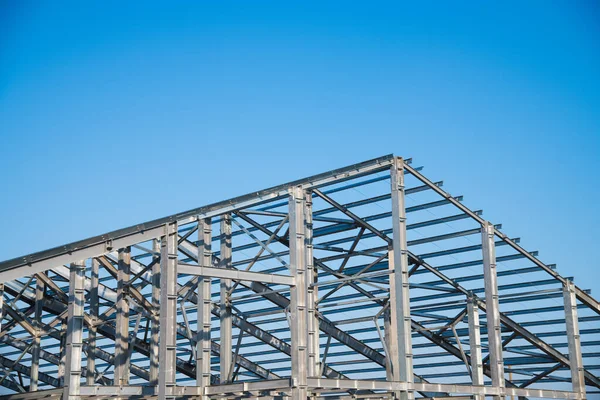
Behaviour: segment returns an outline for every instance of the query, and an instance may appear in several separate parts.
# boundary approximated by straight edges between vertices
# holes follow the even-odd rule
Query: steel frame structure
[[[389,155],[250,194],[0,263],[0,380],[6,399],[55,398],[74,400],[87,398],[308,399],[483,399],[487,397],[586,399],[600,396],[600,303],[566,277],[520,246],[518,238],[509,238],[490,222],[442,189],[442,183],[429,180],[409,160]]]

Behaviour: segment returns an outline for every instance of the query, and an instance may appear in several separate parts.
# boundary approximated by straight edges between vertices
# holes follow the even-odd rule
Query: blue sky
[[[559,271],[600,296],[600,273],[594,253],[600,233],[598,172],[600,168],[600,8],[595,2],[465,2],[458,4],[432,2],[423,4],[328,2],[173,2],[169,4],[106,2],[0,2],[0,138],[1,204],[0,259],[10,258],[392,152],[413,159],[432,180],[445,180],[445,188],[455,195],[464,194],[467,206],[484,210],[486,219],[503,224],[506,234],[521,237],[525,248],[539,250],[542,261],[558,264]]]

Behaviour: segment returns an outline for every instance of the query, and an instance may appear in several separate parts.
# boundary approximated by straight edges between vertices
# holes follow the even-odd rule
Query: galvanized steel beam
[[[232,367],[232,312],[230,300],[230,291],[232,287],[232,283],[231,279],[220,278],[220,343],[221,348],[220,359],[220,384],[228,383],[229,372]],[[221,217],[220,230],[220,259],[219,268],[226,269],[231,268],[232,259],[231,214],[227,213]]]
[[[160,328],[159,355],[160,367],[158,370],[158,396],[159,400],[174,399],[173,390],[176,385],[176,354],[177,340],[176,336],[177,314],[177,264],[178,260],[177,243],[177,223],[169,223],[164,226],[164,233],[161,239],[160,280]]]
[[[64,393],[63,400],[80,400],[79,392],[81,376],[81,370],[83,339],[84,306],[85,300],[84,279],[85,281],[85,261],[79,261],[71,264],[71,271],[70,276],[68,313],[65,349],[66,358],[65,365]]]
[[[586,398],[585,378],[580,339],[577,305],[576,292],[574,284],[570,281],[566,281],[565,285],[563,289],[564,295],[565,319],[569,354],[572,388],[573,392],[578,393],[581,400]]]
[[[129,301],[127,293],[127,283],[130,278],[130,267],[131,251],[130,247],[118,250],[117,294],[116,305],[116,327],[115,350],[114,380],[117,385],[127,385],[129,382],[129,367],[130,363],[129,340]]]
[[[411,325],[408,264],[408,252],[406,230],[406,216],[404,192],[405,188],[404,179],[404,161],[400,158],[395,158],[391,170],[392,225],[393,233],[391,247],[388,258],[389,266],[392,273],[389,277],[390,287],[390,321],[389,328],[391,328],[389,344],[389,351],[392,358],[392,375],[394,381],[413,383]],[[399,393],[400,399],[414,399],[414,392],[403,391]]]
[[[196,361],[196,385],[202,388],[202,390],[210,385],[210,381],[211,373],[210,369],[211,359],[211,311],[212,307],[211,298],[211,277],[200,277],[198,281],[197,296],[197,338]],[[198,248],[197,260],[200,267],[208,267],[212,266],[212,253],[211,249],[212,237],[212,232],[211,219],[207,218],[199,221],[197,230],[199,243]]]
[[[307,385],[309,356],[308,347],[308,310],[307,306],[308,288],[308,283],[306,259],[306,220],[305,193],[302,187],[295,187],[290,189],[289,200],[289,225],[290,271],[295,280],[295,285],[291,287],[289,309],[290,317],[291,347],[292,400],[306,400],[308,395],[308,383]]]
[[[486,313],[488,340],[488,345],[492,385],[500,389],[500,393],[499,400],[503,395],[502,390],[505,386],[503,351],[501,333],[499,302],[496,269],[496,259],[494,241],[494,229],[492,223],[486,222],[482,226],[481,232],[482,236],[483,263],[484,275],[484,281],[486,304]]]

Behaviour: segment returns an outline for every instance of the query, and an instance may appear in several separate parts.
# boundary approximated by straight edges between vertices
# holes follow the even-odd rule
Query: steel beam
[[[230,301],[230,291],[232,287],[232,283],[231,279],[220,278],[220,344],[221,348],[220,359],[220,383],[223,384],[228,382],[229,373],[232,366],[232,313]],[[232,259],[231,214],[227,213],[221,217],[220,230],[220,260],[219,267],[224,269],[231,268]]]
[[[444,392],[460,394],[468,394],[498,397],[503,395],[561,399],[577,399],[576,394],[571,392],[555,390],[513,388],[503,388],[488,386],[476,386],[452,384],[418,383],[395,382],[372,380],[342,380],[315,378],[309,378],[309,383],[311,387],[334,390],[347,389],[365,389],[383,391],[406,391],[408,390],[430,392]]]
[[[389,252],[389,267],[392,272],[389,277],[390,293],[389,306],[390,304],[389,345],[393,380],[402,382],[413,383],[411,326],[408,263],[408,254],[406,230],[406,217],[404,192],[405,188],[404,179],[404,161],[400,158],[395,158],[391,170],[392,225],[393,235],[391,248]],[[399,393],[400,400],[414,399],[414,392],[403,391]]]
[[[131,247],[127,247],[118,251],[117,293],[116,306],[116,327],[115,350],[114,380],[116,385],[127,385],[129,382],[129,367],[130,363],[129,340],[129,300],[127,294],[127,283],[130,279]]]
[[[200,277],[198,281],[197,296],[197,339],[196,362],[196,385],[202,388],[202,391],[210,385],[211,367],[211,277]],[[212,267],[212,253],[211,249],[212,237],[212,227],[210,218],[206,218],[198,221],[198,238],[199,242],[197,258],[199,267]],[[219,348],[219,356],[221,352]]]
[[[66,350],[64,389],[63,400],[79,400],[79,394],[81,375],[82,350],[83,344],[82,338],[83,332],[85,293],[84,285],[85,277],[85,260],[72,263],[70,269],[69,292],[68,315],[67,324],[66,341],[64,346]]]
[[[486,221],[481,227],[484,277],[484,281],[486,304],[486,312],[489,354],[492,385],[500,389],[500,395],[496,398],[499,400],[503,395],[502,390],[505,386],[504,368],[500,318],[499,302],[494,237],[494,228],[492,224]]]
[[[308,190],[305,193],[304,211],[305,225],[305,249],[306,253],[305,258],[307,274],[307,278],[308,326],[308,369],[307,374],[311,377],[321,377],[320,343],[318,309],[318,286],[316,285],[318,281],[318,271],[314,264],[313,251],[313,215],[312,208],[313,204],[312,197],[312,191]]]
[[[307,307],[308,285],[306,258],[306,238],[305,193],[302,187],[295,187],[290,189],[289,200],[289,233],[290,263],[291,273],[295,280],[295,286],[291,287],[290,300],[290,320],[291,344],[292,400],[306,400],[308,395],[308,386],[307,382],[308,374],[308,311]]]
[[[0,332],[2,332],[3,323],[4,315],[4,283],[0,283]]]
[[[97,259],[93,257],[91,267],[91,285],[89,293],[89,304],[90,323],[88,327],[88,342],[86,354],[87,356],[86,373],[86,385],[90,386],[95,383],[96,375],[96,351],[97,329],[96,324],[98,323],[99,307],[98,284],[99,286],[99,263]]]
[[[42,329],[41,328],[42,322],[43,304],[45,292],[45,286],[44,281],[38,278],[36,282],[35,314],[34,319],[35,335],[33,339],[32,355],[30,377],[30,382],[29,391],[33,392],[38,390],[39,364],[40,358]]]
[[[149,360],[150,364],[149,369],[149,381],[152,386],[158,386],[159,364],[159,345],[160,323],[160,304],[161,306],[160,290],[161,286],[160,279],[161,264],[160,263],[161,243],[160,239],[152,239],[152,249],[154,253],[152,258],[153,266],[152,264],[151,283],[152,287],[151,294],[152,308],[150,326],[151,330],[150,339],[150,349]]]
[[[480,331],[480,325],[477,301],[473,296],[468,296],[467,301],[467,313],[468,321],[469,341],[470,363],[470,373],[473,386],[474,385],[480,386],[484,385],[484,372],[482,360],[482,353]],[[474,400],[484,400],[482,396],[476,394]]]
[[[160,280],[160,330],[159,353],[160,367],[158,370],[158,396],[159,400],[174,399],[173,391],[176,385],[176,354],[177,336],[176,332],[177,320],[177,264],[178,260],[177,243],[177,223],[169,223],[164,226],[164,233],[161,239]]]
[[[586,395],[584,369],[580,339],[577,305],[576,291],[574,285],[571,281],[566,281],[563,290],[564,297],[565,317],[570,365],[572,388],[573,392],[578,393],[580,399],[585,399]]]
[[[286,285],[290,286],[294,285],[294,281],[291,277],[283,275],[262,273],[259,272],[243,271],[231,268],[215,268],[208,266],[200,266],[180,263],[178,266],[178,273],[192,275],[209,278],[218,278],[224,281],[233,281],[231,280],[242,281],[259,282],[271,284]]]

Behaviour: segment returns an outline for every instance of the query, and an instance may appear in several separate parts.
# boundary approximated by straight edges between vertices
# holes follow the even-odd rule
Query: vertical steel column
[[[412,347],[409,284],[408,265],[408,255],[406,225],[404,172],[404,163],[402,158],[395,158],[391,170],[392,227],[393,232],[392,245],[392,251],[390,252],[389,267],[393,272],[390,276],[390,285],[391,343],[392,368],[394,380],[410,383],[414,382],[412,361]],[[414,392],[400,392],[400,398],[404,400],[414,398]]]
[[[176,384],[176,352],[177,336],[176,332],[177,320],[177,264],[178,260],[177,237],[177,223],[169,223],[165,225],[165,235],[161,238],[160,285],[160,329],[159,352],[160,368],[158,368],[158,400],[175,399],[174,391]]]
[[[161,242],[158,238],[152,241],[154,254],[153,257],[152,275],[151,279],[152,287],[152,304],[151,327],[150,352],[149,358],[150,358],[149,378],[151,386],[158,386],[159,355],[159,342],[160,322],[159,318],[160,310],[160,269],[161,271],[160,257],[157,253],[161,253]]]
[[[203,389],[210,385],[211,371],[211,277],[199,277],[197,297],[197,338],[196,361],[196,377],[197,385]],[[212,231],[211,218],[207,218],[198,221],[198,264],[203,267],[212,267],[212,253],[211,249],[212,239]]]
[[[67,350],[66,346],[67,338],[68,322],[68,318],[64,318],[61,323],[60,338],[59,350],[60,356],[60,362],[58,367],[57,376],[60,383],[64,386],[65,382],[64,383],[65,372],[67,360]]]
[[[396,359],[394,358],[397,357],[397,351],[396,340],[392,338],[391,319],[391,315],[389,307],[383,312],[384,324],[384,336],[386,355],[386,380],[390,381],[394,380],[392,368],[392,359]],[[395,356],[391,354],[391,350],[395,351],[394,352]],[[375,323],[379,323],[376,319]],[[392,349],[393,345],[395,347]]]
[[[227,383],[232,361],[232,315],[229,292],[232,286],[232,279],[221,279],[220,282],[220,383]],[[230,212],[221,216],[220,229],[221,233],[220,240],[220,268],[231,268],[232,259],[231,216]]]
[[[131,259],[130,247],[118,250],[117,294],[116,307],[116,324],[114,377],[115,385],[127,385],[129,382],[129,369],[130,365],[129,348],[129,308],[127,292],[127,283],[130,278],[130,265]]]
[[[578,399],[585,399],[586,395],[585,380],[579,329],[578,322],[577,303],[575,287],[572,281],[566,281],[563,289],[566,327],[571,375],[572,391],[579,394]]]
[[[2,323],[4,316],[3,312],[4,298],[4,283],[0,283],[0,333],[2,329]]]
[[[96,364],[95,354],[96,348],[97,329],[96,325],[98,321],[99,309],[99,298],[98,294],[99,276],[99,263],[97,259],[93,257],[92,261],[90,289],[89,294],[90,309],[89,309],[91,324],[88,328],[88,337],[86,375],[86,385],[90,386],[95,384]]]
[[[307,373],[308,365],[308,312],[307,307],[308,287],[306,255],[306,247],[305,226],[306,222],[305,209],[305,195],[301,186],[290,189],[289,204],[289,247],[290,267],[292,275],[295,279],[295,286],[291,286],[290,297],[291,363],[292,385],[292,400],[306,400],[308,393]]]
[[[306,254],[305,258],[306,262],[308,285],[308,355],[309,359],[308,366],[308,376],[315,377],[319,377],[321,368],[320,357],[320,344],[318,311],[316,306],[318,298],[318,287],[311,285],[318,282],[318,270],[314,264],[313,255],[313,231],[312,208],[312,191],[306,191],[304,213],[306,222],[305,227],[305,242]]]
[[[497,275],[494,234],[494,227],[490,222],[486,221],[482,226],[482,245],[485,293],[486,303],[486,312],[490,366],[492,385],[498,387],[502,390],[505,386],[504,368],[499,305],[499,297],[497,283]],[[496,398],[501,398],[502,396],[493,396]]]
[[[33,339],[32,356],[30,374],[30,384],[29,391],[33,392],[38,390],[39,366],[41,342],[43,304],[45,291],[45,285],[42,279],[38,277],[36,280],[35,305],[35,312],[34,320],[35,336]]]
[[[81,372],[82,350],[82,339],[84,315],[85,291],[84,287],[85,279],[85,260],[72,263],[70,269],[69,295],[67,329],[65,346],[66,350],[66,359],[63,400],[79,400],[79,396]]]
[[[469,336],[469,343],[471,363],[471,377],[473,385],[482,386],[484,385],[484,378],[482,356],[480,330],[480,325],[477,301],[471,294],[467,298],[467,307]],[[475,395],[473,400],[483,400],[485,396]]]

